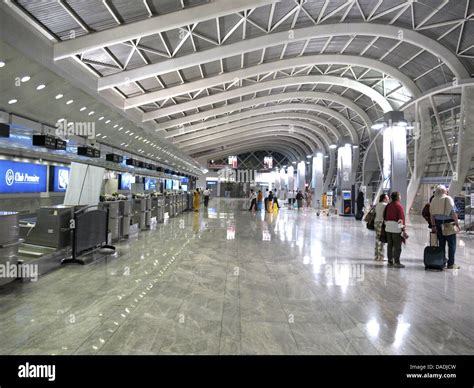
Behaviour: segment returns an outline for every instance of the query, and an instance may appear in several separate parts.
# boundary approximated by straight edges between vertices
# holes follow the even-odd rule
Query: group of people
[[[193,192],[193,209],[195,212],[199,211],[201,200],[200,198],[202,193],[204,201],[204,207],[207,208],[209,203],[211,192],[209,189],[201,190],[197,187]]]
[[[375,208],[375,220],[374,224],[376,233],[375,252],[375,261],[384,261],[384,247],[385,243],[381,241],[381,236],[384,232],[386,236],[388,267],[401,268],[405,267],[400,261],[402,249],[402,245],[408,237],[405,219],[405,212],[400,202],[401,198],[400,193],[394,192],[390,194],[390,198],[387,194],[381,194],[378,202]],[[432,233],[436,234],[439,246],[441,247],[446,257],[446,243],[448,246],[448,259],[446,259],[446,269],[459,269],[460,267],[455,264],[456,240],[456,233],[448,235],[443,234],[443,224],[453,224],[460,231],[460,227],[453,198],[449,196],[447,188],[439,184],[430,200],[429,213],[427,220]]]
[[[258,204],[264,202],[262,204],[267,211],[271,211],[275,205],[280,210],[280,205],[278,201],[279,197],[279,193],[277,189],[271,190],[267,189],[263,193],[261,189],[257,192],[252,189],[249,194],[250,206],[249,211],[258,210]],[[291,210],[296,203],[297,208],[300,209],[303,207],[303,201],[306,200],[306,204],[309,208],[311,206],[312,196],[308,190],[305,195],[301,191],[291,190],[286,193],[286,198],[288,201],[288,205]]]

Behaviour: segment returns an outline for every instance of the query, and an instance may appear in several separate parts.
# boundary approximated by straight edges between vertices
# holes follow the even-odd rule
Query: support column
[[[419,188],[425,169],[430,157],[430,150],[432,142],[432,131],[433,131],[429,109],[429,104],[425,101],[419,103],[416,112],[414,135],[418,139],[417,142],[418,147],[415,156],[415,162],[413,168],[413,173],[409,182],[407,190],[406,201],[407,206],[406,213],[408,214],[409,210],[412,206]]]
[[[337,202],[339,205],[339,209],[340,215],[345,215],[347,216],[352,215],[352,203],[354,199],[352,197],[352,172],[353,168],[352,163],[352,145],[347,144],[338,148],[338,157],[337,194]]]
[[[306,171],[306,166],[305,161],[302,161],[298,163],[297,168],[297,190],[301,190],[303,193],[305,189]]]
[[[327,175],[325,181],[324,179],[323,193],[328,191],[330,185],[335,175],[336,171],[336,152],[334,149],[330,149],[329,152],[329,165]]]
[[[323,192],[323,162],[324,158],[322,153],[318,153],[317,155],[312,158],[312,177],[313,175],[312,183],[312,187],[314,191],[313,199],[312,203],[314,208],[318,209],[322,206],[321,200]]]
[[[294,176],[294,168],[293,166],[289,166],[288,169],[288,190],[293,190],[295,189]]]
[[[467,177],[474,155],[474,109],[471,108],[474,106],[474,87],[467,87],[467,86],[462,89],[461,111],[460,116],[461,120],[459,124],[458,149],[455,172],[453,174],[453,179],[449,188],[449,195],[454,197],[460,193]]]

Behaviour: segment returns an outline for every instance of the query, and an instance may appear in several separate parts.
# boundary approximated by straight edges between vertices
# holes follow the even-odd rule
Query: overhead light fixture
[[[58,120],[57,123],[60,123],[64,121],[66,119],[62,118]]]
[[[59,94],[55,96],[55,100],[56,98],[57,100],[63,98],[63,94]]]
[[[112,127],[114,128],[118,127],[118,124],[116,124]]]
[[[3,68],[5,66],[5,62],[4,61],[0,61],[0,68]]]
[[[41,84],[37,86],[36,89],[37,90],[41,90],[45,88],[45,84]]]
[[[337,148],[337,144],[330,144],[329,147],[331,149],[336,149]]]
[[[8,101],[8,104],[14,104],[19,101],[16,99],[12,99]]]
[[[94,114],[95,112],[94,111],[90,111],[88,114],[88,116],[90,116]]]
[[[68,100],[66,103],[66,105],[69,105],[73,103],[75,101],[73,100]]]
[[[98,121],[100,121],[104,119],[104,116],[102,116],[98,118]]]
[[[87,107],[82,107],[80,110],[81,112],[87,109]]]
[[[24,76],[21,78],[21,82],[26,83],[24,82],[28,82],[31,78],[30,76]]]
[[[120,131],[124,128],[122,127],[121,127],[117,130]]]
[[[307,155],[307,157],[309,160],[312,156],[313,155]]]
[[[356,149],[360,146],[357,145],[353,145],[352,148]]]

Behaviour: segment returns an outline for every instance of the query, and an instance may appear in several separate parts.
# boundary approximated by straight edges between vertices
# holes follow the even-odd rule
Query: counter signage
[[[0,193],[31,193],[46,192],[47,166],[37,164],[16,162],[5,160],[0,160]]]
[[[50,173],[50,190],[54,192],[65,192],[69,183],[70,172],[70,168],[68,167],[52,166]]]
[[[457,208],[458,214],[457,212],[459,220],[464,220],[465,218],[465,197],[463,196],[455,196],[454,199],[455,207]]]

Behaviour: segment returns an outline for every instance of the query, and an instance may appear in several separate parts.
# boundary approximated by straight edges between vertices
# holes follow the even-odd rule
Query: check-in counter
[[[133,201],[133,222],[134,224],[138,224],[139,229],[143,230],[147,228],[146,222],[147,202],[147,198],[134,198]]]
[[[122,217],[120,213],[120,201],[106,201],[100,203],[100,208],[105,209],[103,210],[108,210],[108,230],[110,234],[111,232],[111,237],[112,241],[117,241],[120,237],[120,233]]]
[[[4,270],[3,276],[0,277],[0,287],[15,280],[16,279],[15,272],[11,270],[18,266],[18,251],[20,242],[19,231],[19,221],[17,212],[0,212],[0,264]]]
[[[24,239],[26,244],[38,245],[57,249],[61,249],[71,245],[71,221],[74,217],[74,212],[77,207],[64,205],[43,207],[38,210],[36,220],[33,224],[27,220],[26,222],[22,220],[20,224],[20,237]]]
[[[128,238],[130,233],[130,228],[132,212],[132,201],[130,200],[121,200],[120,202],[119,200],[120,213],[122,216],[121,222],[120,237],[123,238]]]

